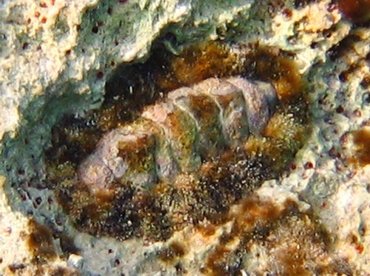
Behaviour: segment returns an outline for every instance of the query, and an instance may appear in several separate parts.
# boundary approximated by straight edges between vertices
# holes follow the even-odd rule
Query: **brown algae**
[[[263,200],[253,194],[242,200],[228,215],[228,220],[233,222],[230,232],[220,238],[218,244],[208,255],[200,272],[205,275],[238,275],[249,262],[255,262],[260,258],[264,258],[263,264],[259,263],[260,270],[266,273],[280,273],[284,275],[310,275],[320,272],[320,274],[339,274],[352,275],[352,269],[344,259],[331,259],[330,254],[330,240],[327,233],[321,227],[311,213],[300,212],[296,203],[288,198],[280,207],[270,200]]]
[[[365,127],[363,128],[358,130],[354,132],[353,133],[353,140],[355,147],[355,158],[353,158],[353,163],[363,166],[370,164],[370,129],[369,127]]]

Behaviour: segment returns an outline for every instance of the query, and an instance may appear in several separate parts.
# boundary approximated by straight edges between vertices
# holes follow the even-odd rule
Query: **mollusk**
[[[130,183],[139,189],[148,189],[160,181],[171,182],[181,173],[196,173],[200,167],[203,160],[212,159],[226,149],[235,149],[242,145],[250,134],[257,135],[261,133],[273,113],[278,100],[274,88],[268,83],[247,80],[241,77],[233,77],[225,79],[210,78],[190,87],[183,87],[170,92],[164,101],[147,107],[139,119],[123,127],[115,129],[104,135],[94,152],[84,160],[78,169],[79,181],[89,187],[90,191],[95,192],[112,188],[113,183]]]

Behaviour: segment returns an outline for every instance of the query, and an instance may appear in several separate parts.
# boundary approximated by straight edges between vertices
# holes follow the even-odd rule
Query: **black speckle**
[[[24,175],[25,174],[25,170],[23,168],[19,168],[17,172],[19,175]]]
[[[97,79],[102,79],[104,77],[104,73],[102,71],[98,71],[96,75]]]
[[[348,78],[347,74],[345,73],[347,72],[342,72],[338,77],[341,82],[346,82]]]
[[[343,113],[344,111],[344,110],[343,106],[339,105],[336,109],[336,112],[339,113]]]
[[[181,274],[184,273],[184,269],[182,265],[180,264],[182,263],[177,263],[175,266],[176,272],[180,274],[181,272]]]
[[[25,265],[21,263],[15,263],[8,266],[8,267],[10,271],[14,273],[18,270],[21,270],[25,268]]]
[[[24,44],[23,42],[22,49],[24,50],[28,48],[29,47],[29,43],[25,42]]]
[[[294,3],[295,8],[302,8],[308,5],[313,2],[315,2],[315,0],[295,0]]]
[[[312,42],[310,46],[312,50],[313,49],[317,49],[319,47],[319,43],[315,42]]]
[[[69,254],[78,254],[80,250],[76,246],[73,239],[69,236],[63,234],[59,237],[60,239],[60,245],[62,250],[66,255]]]
[[[117,258],[114,262],[115,266],[119,266],[120,264],[120,260],[118,259]]]
[[[96,24],[94,27],[93,25],[92,32],[94,33],[98,33],[99,29],[99,28]]]
[[[41,197],[37,197],[35,200],[36,204],[39,205],[42,203],[42,198]]]

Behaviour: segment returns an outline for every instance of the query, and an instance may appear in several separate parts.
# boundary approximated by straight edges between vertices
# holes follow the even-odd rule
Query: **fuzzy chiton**
[[[247,196],[265,180],[279,177],[288,167],[298,149],[302,146],[309,129],[307,106],[300,79],[293,61],[275,49],[261,48],[241,50],[237,53],[223,46],[213,43],[187,49],[179,57],[153,58],[154,62],[130,67],[117,78],[124,82],[111,85],[113,93],[107,92],[106,100],[101,109],[82,119],[66,119],[53,130],[53,146],[47,153],[48,163],[48,179],[60,202],[78,229],[94,235],[107,235],[121,240],[136,236],[152,240],[166,240],[177,230],[206,221],[217,224],[224,222],[231,206]],[[150,100],[150,91],[166,93],[163,97],[154,97]],[[120,86],[128,91],[119,92]]]
[[[240,77],[232,77],[224,79],[212,78],[203,81],[191,87],[183,87],[169,93],[167,99],[163,102],[147,107],[138,120],[126,126],[114,130],[106,134],[99,142],[96,150],[81,165],[78,170],[79,181],[86,185],[92,192],[111,188],[113,184],[119,183],[123,186],[130,182],[136,189],[148,189],[159,182],[174,182],[177,175],[184,173],[197,173],[203,161],[217,157],[226,149],[235,149],[243,145],[250,133],[259,136],[273,113],[277,103],[277,98],[275,90],[270,84],[262,82],[252,82]]]

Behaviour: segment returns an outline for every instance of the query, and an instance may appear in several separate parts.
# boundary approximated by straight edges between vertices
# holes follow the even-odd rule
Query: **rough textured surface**
[[[27,275],[58,274],[74,275],[79,272],[87,275],[188,274],[262,273],[271,272],[289,275],[320,273],[364,274],[370,270],[369,236],[370,218],[369,123],[370,111],[369,70],[370,32],[366,16],[353,18],[357,7],[344,0],[337,4],[330,1],[176,1],[172,0],[144,1],[65,1],[61,0],[41,1],[9,1],[0,2],[0,137],[1,141],[0,186],[0,271],[5,274]],[[200,225],[197,229],[190,227],[175,233],[167,241],[154,243],[141,239],[131,239],[124,241],[78,232],[57,202],[55,195],[46,183],[44,151],[51,141],[51,127],[66,113],[78,113],[82,117],[88,110],[99,106],[104,96],[104,86],[119,64],[144,60],[156,38],[173,52],[178,52],[186,44],[211,39],[223,40],[243,45],[254,43],[275,47],[294,56],[300,73],[306,77],[313,132],[281,178],[267,182],[252,194],[229,210],[226,219],[215,226]],[[290,83],[272,82],[282,91],[295,80],[291,75]],[[368,12],[368,1],[363,0],[363,9]],[[287,247],[283,240],[288,240],[291,246]]]

